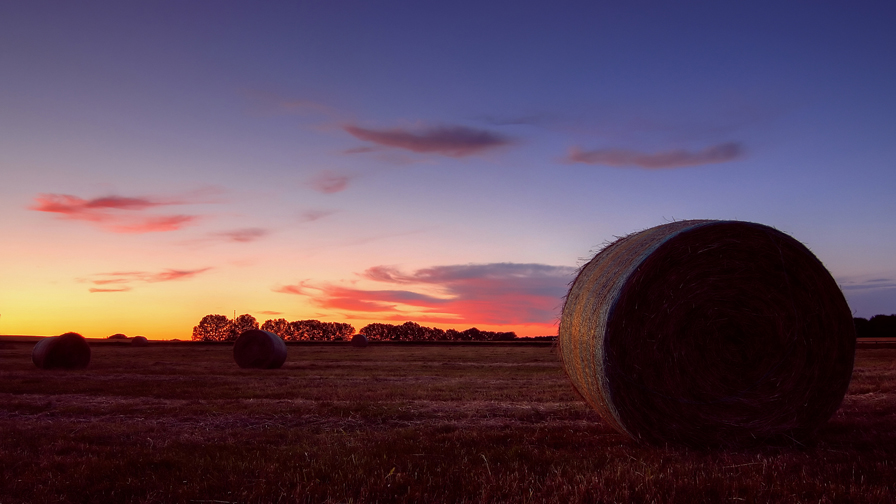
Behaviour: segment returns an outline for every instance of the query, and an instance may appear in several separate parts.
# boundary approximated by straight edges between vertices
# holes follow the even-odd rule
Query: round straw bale
[[[41,339],[35,345],[32,351],[32,360],[37,367],[43,369],[82,369],[87,367],[90,361],[91,351],[87,341],[80,334],[69,332],[62,335]]]
[[[135,336],[131,341],[131,345],[134,346],[146,346],[148,343],[148,339],[144,336]]]
[[[607,246],[580,270],[568,293],[562,312],[558,341],[563,366],[575,389],[611,426],[637,440],[653,443],[677,443],[698,446],[746,445],[764,441],[803,440],[832,416],[841,403],[851,379],[855,349],[855,332],[851,312],[836,282],[818,259],[803,244],[768,226],[745,221],[678,221],[626,236]]]
[[[366,335],[361,334],[357,334],[352,337],[350,344],[354,347],[360,348],[364,348],[368,346],[369,341]]]
[[[282,366],[287,356],[287,349],[285,343],[279,336],[272,332],[256,329],[251,329],[242,333],[234,343],[233,352],[234,358],[239,367],[246,368],[274,369]]]

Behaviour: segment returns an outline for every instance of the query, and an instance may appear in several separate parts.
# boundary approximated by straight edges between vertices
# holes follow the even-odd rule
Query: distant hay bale
[[[144,346],[148,345],[148,340],[146,337],[142,336],[135,336],[131,341],[131,345],[134,346]]]
[[[35,345],[32,351],[32,360],[37,367],[43,369],[82,369],[87,367],[90,361],[91,351],[87,341],[80,334],[69,332],[62,335],[41,339]]]
[[[271,332],[257,329],[251,329],[242,333],[234,343],[233,352],[234,358],[239,367],[246,368],[274,369],[282,366],[287,356],[287,349],[283,340],[277,335]]]
[[[818,259],[803,244],[770,227],[749,222],[701,220],[669,223],[626,236],[607,246],[579,271],[563,306],[558,342],[563,365],[575,389],[611,426],[633,438],[652,443],[677,443],[699,446],[746,445],[767,440],[804,439],[831,417],[841,403],[851,379],[855,349],[855,333],[851,312],[836,282]]]
[[[367,347],[369,343],[368,339],[365,335],[361,334],[357,334],[352,337],[350,344],[354,347],[359,348],[363,348]]]

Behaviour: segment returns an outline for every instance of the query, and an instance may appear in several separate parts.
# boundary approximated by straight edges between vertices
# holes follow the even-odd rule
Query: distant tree
[[[233,331],[233,324],[226,316],[217,314],[213,315],[211,314],[203,317],[198,325],[193,328],[192,341],[226,341],[231,338]]]
[[[490,332],[489,341],[512,341],[518,338],[515,332],[509,331],[511,332]]]
[[[355,328],[351,324],[331,322],[328,325],[328,330],[331,340],[346,340],[355,334]]]
[[[232,333],[230,339],[235,340],[239,337],[239,335],[246,331],[260,328],[257,321],[251,314],[243,314],[235,318],[232,324]]]
[[[854,322],[856,333],[856,338],[864,338],[871,337],[871,330],[869,320],[859,317],[854,317]]]
[[[116,333],[107,337],[107,339],[128,339],[128,337],[124,334],[120,333]]]
[[[371,323],[364,327],[358,332],[365,335],[372,341],[381,341],[389,339],[390,331],[394,326],[390,324],[376,323]]]
[[[261,329],[276,334],[285,340],[291,340],[292,331],[290,324],[286,319],[280,318],[278,319],[271,319],[267,320],[262,324]]]
[[[881,338],[892,338],[896,337],[896,314],[886,315],[879,314],[872,317],[868,322],[870,337]]]
[[[313,320],[303,320],[290,322],[289,326],[291,333],[291,339],[302,341],[326,341],[343,340],[354,334],[354,327],[349,324],[344,323],[324,322]]]

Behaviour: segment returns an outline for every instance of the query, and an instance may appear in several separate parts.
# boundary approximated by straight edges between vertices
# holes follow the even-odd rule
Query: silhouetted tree
[[[371,323],[361,329],[359,334],[363,334],[366,336],[372,341],[378,341],[387,340],[389,336],[390,327],[395,327],[389,324],[377,323]]]
[[[253,329],[257,329],[259,328],[257,320],[251,314],[242,314],[233,321],[232,328],[232,333],[229,339],[231,340],[235,340],[244,332]]]
[[[232,323],[226,316],[217,314],[213,315],[210,314],[203,317],[198,325],[193,328],[192,341],[227,341],[231,336],[233,332],[233,327]]]
[[[868,322],[869,330],[871,337],[882,338],[887,338],[896,337],[896,314],[886,315],[879,314],[872,317]]]
[[[859,317],[854,317],[854,322],[856,333],[856,338],[864,338],[871,337],[871,332],[869,322],[867,319]]]
[[[262,324],[261,329],[267,331],[273,332],[285,340],[292,340],[292,330],[289,323],[286,319],[281,318],[277,319],[271,319],[267,320]]]

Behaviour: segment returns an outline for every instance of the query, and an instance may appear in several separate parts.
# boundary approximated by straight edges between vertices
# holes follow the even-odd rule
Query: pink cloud
[[[729,142],[708,147],[699,151],[688,151],[680,149],[655,153],[644,153],[636,151],[621,149],[601,149],[589,151],[584,151],[576,147],[571,150],[567,158],[567,162],[604,165],[617,167],[634,166],[650,169],[663,169],[723,163],[742,158],[744,150],[741,144],[733,142]]]
[[[90,288],[89,291],[91,293],[100,293],[121,292],[125,292],[131,290],[130,286],[117,289],[97,288]]]
[[[339,192],[344,190],[347,188],[350,178],[348,175],[340,174],[327,170],[326,170],[319,173],[310,180],[309,184],[314,190],[328,194]]]
[[[352,288],[329,284],[312,286],[306,282],[274,289],[279,292],[308,296],[321,308],[371,313],[384,320],[413,320],[430,322],[504,325],[523,324],[552,324],[557,320],[562,298],[575,274],[576,268],[537,264],[493,263],[464,265],[436,266],[406,273],[391,267],[379,266],[368,269],[362,275],[365,279],[405,287],[400,289],[373,290]],[[438,294],[423,293],[420,289]]]
[[[342,152],[345,154],[356,154],[365,153],[376,152],[380,150],[380,148],[368,146],[361,146],[363,147],[358,147],[347,149]]]
[[[136,283],[153,283],[183,280],[197,276],[212,269],[211,267],[207,267],[190,270],[184,270],[168,269],[157,272],[131,271],[115,272],[95,274],[93,279],[87,280],[88,282],[99,286],[112,285],[119,285],[122,287],[117,288],[95,287],[89,289],[90,293],[103,292],[123,292],[131,290],[129,284]]]
[[[242,243],[246,243],[258,240],[269,234],[268,230],[261,228],[244,228],[234,230],[215,233],[211,234],[213,238],[219,238],[224,240]]]
[[[91,222],[109,231],[120,233],[141,233],[175,231],[198,219],[196,216],[180,214],[168,215],[148,215],[141,212],[163,206],[188,204],[188,201],[127,197],[113,195],[90,199],[64,194],[39,194],[30,208],[32,210],[57,214],[64,219]]]
[[[319,220],[335,213],[335,211],[327,210],[310,210],[301,214],[299,218],[300,222],[311,222]]]
[[[404,149],[420,153],[431,153],[454,157],[464,157],[491,149],[509,145],[513,142],[507,137],[488,131],[459,126],[445,126],[422,129],[416,132],[398,128],[381,130],[370,129],[352,125],[347,125],[342,128],[358,139],[389,147]]]

